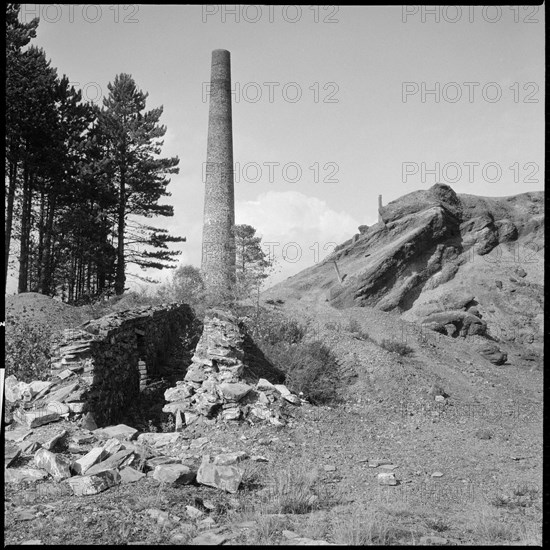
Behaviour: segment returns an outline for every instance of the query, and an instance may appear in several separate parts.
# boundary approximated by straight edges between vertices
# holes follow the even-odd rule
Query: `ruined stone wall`
[[[61,341],[52,350],[52,375],[74,380],[73,374],[78,376],[79,401],[84,403],[83,412],[91,412],[98,426],[116,423],[139,398],[140,391],[148,378],[161,376],[170,360],[170,356],[178,346],[182,346],[181,338],[190,332],[195,316],[187,304],[170,304],[117,312],[83,324],[77,329],[64,330]],[[182,375],[187,365],[181,364]]]

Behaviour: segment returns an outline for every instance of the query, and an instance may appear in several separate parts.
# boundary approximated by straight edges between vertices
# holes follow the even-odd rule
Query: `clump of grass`
[[[424,521],[426,528],[440,533],[448,530],[450,527],[447,521],[442,518],[438,517],[436,518],[429,518]]]
[[[362,340],[371,340],[370,336],[362,328],[359,322],[355,319],[350,319],[347,329],[349,332],[353,334],[355,338]]]
[[[302,393],[312,404],[323,404],[334,403],[339,400],[337,390],[339,383],[337,359],[330,349],[320,341],[315,341],[308,343],[302,343],[296,346],[291,346],[277,350],[277,355],[271,355],[276,363],[286,374],[285,383],[290,390],[297,394]]]
[[[406,356],[413,353],[414,349],[407,345],[401,342],[394,340],[383,339],[380,345],[383,349],[393,353],[397,353],[402,356]]]
[[[363,510],[357,509],[348,514],[337,516],[333,521],[331,527],[331,538],[334,543],[345,545],[382,545],[393,544],[409,532],[396,527],[388,517],[378,510],[372,509]]]
[[[517,539],[517,532],[511,524],[505,522],[503,518],[497,512],[485,507],[478,510],[473,520],[473,533],[485,542],[497,542],[512,541]]]

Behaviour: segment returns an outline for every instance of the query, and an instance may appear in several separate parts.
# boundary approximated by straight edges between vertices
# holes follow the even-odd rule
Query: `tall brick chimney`
[[[235,241],[233,229],[235,223],[234,206],[234,190],[232,124],[231,91],[230,51],[219,49],[212,52],[211,78],[208,133],[206,175],[203,232],[202,262],[201,267],[209,305],[221,306],[232,300],[235,277]]]

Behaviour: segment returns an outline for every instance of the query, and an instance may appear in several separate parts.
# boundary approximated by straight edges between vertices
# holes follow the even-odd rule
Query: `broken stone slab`
[[[194,538],[188,543],[191,545],[221,545],[228,539],[228,535],[219,534],[207,531]]]
[[[119,472],[121,479],[121,483],[131,483],[136,482],[146,477],[144,473],[138,471],[133,468],[127,466],[120,469]]]
[[[34,454],[37,450],[41,448],[43,446],[37,441],[26,441],[28,442],[23,442],[19,444],[19,448],[20,448],[22,454],[26,455],[30,455]]]
[[[49,381],[34,381],[29,384],[29,385],[32,395],[36,397],[43,392],[48,389],[52,386],[53,382]]]
[[[43,448],[49,451],[51,451],[59,441],[67,435],[67,430],[62,430],[62,431],[58,433],[51,438],[45,442],[41,444]]]
[[[15,420],[29,428],[33,428],[60,420],[61,416],[56,412],[52,412],[45,409],[38,409],[30,411],[22,411],[20,408],[14,415]]]
[[[64,380],[74,375],[74,372],[70,369],[66,369],[57,374],[57,376],[62,380]]]
[[[32,468],[7,468],[4,473],[5,477],[4,481],[7,483],[22,483],[33,482],[42,480],[46,478],[48,474],[44,470]]]
[[[177,412],[184,412],[189,409],[191,405],[189,401],[178,401],[174,402],[168,403],[163,406],[162,412],[172,414],[177,414]]]
[[[71,439],[75,444],[80,445],[84,445],[92,443],[95,441],[95,437],[92,435],[76,435],[71,438]]]
[[[100,461],[108,455],[103,447],[96,447],[91,450],[84,456],[73,462],[71,466],[71,470],[77,475],[84,475],[89,469]]]
[[[397,485],[397,481],[393,472],[383,472],[378,474],[377,478],[380,485]]]
[[[190,505],[186,505],[186,511],[188,515],[191,519],[197,519],[202,516],[204,515],[202,511],[195,507]]]
[[[71,413],[78,414],[83,413],[85,409],[86,405],[86,403],[82,402],[68,402],[66,405]]]
[[[79,389],[78,389],[72,393],[65,399],[65,403],[69,404],[82,401],[82,399],[84,395],[88,390],[85,388],[81,388]]]
[[[66,459],[45,449],[39,449],[34,456],[34,461],[37,467],[37,468],[46,470],[56,481],[71,477],[70,462]]]
[[[119,473],[115,470],[106,470],[93,475],[77,476],[67,479],[67,482],[70,486],[75,496],[94,495],[106,490],[120,483],[121,477]]]
[[[227,401],[231,401],[236,402],[243,398],[252,388],[252,387],[247,384],[241,383],[223,383],[218,386],[219,391]]]
[[[98,429],[97,425],[93,416],[92,413],[88,412],[82,418],[78,425],[83,429],[89,430],[90,431],[94,431]]]
[[[115,469],[119,467],[129,456],[133,454],[133,450],[129,449],[124,449],[117,452],[108,458],[104,460],[100,461],[92,466],[86,473],[89,475],[94,475],[103,471],[108,470]]]
[[[6,430],[5,432],[4,439],[18,443],[22,441],[27,437],[33,433],[33,430],[29,430],[25,427],[21,427],[11,430]]]
[[[79,382],[77,381],[54,392],[49,395],[49,402],[64,402],[67,397],[79,387]]]
[[[293,394],[289,393],[290,394],[283,394],[282,397],[287,401],[295,405],[300,405],[301,403],[301,401],[299,397]]]
[[[277,391],[283,396],[285,396],[292,395],[292,394],[288,388],[285,385],[281,384],[275,384],[274,386]]]
[[[155,457],[147,459],[147,466],[153,469],[157,466],[162,464],[178,464],[182,462],[178,457],[158,456],[160,457]]]
[[[182,401],[187,398],[192,396],[194,392],[193,388],[186,385],[182,385],[167,389],[164,394],[165,401],[171,402],[178,401]]]
[[[125,448],[124,446],[119,439],[115,438],[112,438],[108,440],[103,444],[103,447],[106,453],[106,456],[110,456]]]
[[[165,446],[176,442],[182,438],[180,433],[174,432],[168,433],[144,433],[140,434],[137,438],[137,442],[141,444],[147,444],[157,448]]]
[[[243,470],[234,466],[225,466],[213,464],[210,455],[204,455],[200,466],[197,473],[197,482],[206,485],[221,489],[231,493],[236,493],[243,477]]]
[[[173,484],[176,485],[185,485],[190,484],[195,480],[196,472],[192,471],[189,467],[182,464],[165,464],[156,466],[152,475],[153,478],[160,482]]]
[[[58,401],[49,401],[46,407],[46,410],[50,412],[55,412],[59,414],[60,416],[64,416],[69,414],[70,410],[69,406],[65,404]]]
[[[100,428],[93,431],[95,436],[101,438],[105,437],[108,438],[116,438],[122,440],[131,440],[139,430],[136,429],[123,424],[118,425],[105,427],[106,428]]]
[[[238,451],[230,453],[226,453],[218,455],[213,458],[213,464],[222,466],[231,465],[235,464],[244,460],[248,458],[248,454],[243,451]]]
[[[5,443],[5,468],[9,467],[21,454],[21,449],[17,446],[10,443]]]
[[[274,384],[263,378],[260,378],[257,383],[256,386],[256,390],[261,391],[275,391],[276,389]]]
[[[269,462],[269,459],[261,455],[252,455],[250,458],[251,461],[258,462]]]

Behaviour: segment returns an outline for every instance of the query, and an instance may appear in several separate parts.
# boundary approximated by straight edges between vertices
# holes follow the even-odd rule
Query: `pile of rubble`
[[[191,435],[180,433],[143,433],[137,436],[138,430],[122,424],[74,433],[70,437],[68,429],[59,429],[55,432],[43,428],[37,432],[14,424],[6,432],[5,459],[5,482],[10,483],[25,483],[42,481],[51,476],[55,482],[66,482],[74,496],[94,495],[122,483],[132,483],[148,477],[167,484],[184,485],[199,483],[233,493],[237,493],[244,471],[236,465],[246,459],[260,461],[268,459],[258,456],[249,457],[244,451],[220,454],[215,456],[188,454],[184,451],[198,452],[202,450],[209,441],[204,437],[188,440]],[[33,455],[33,461],[25,467],[14,467],[18,458]],[[53,451],[62,447],[62,453]]]
[[[258,420],[266,420],[278,427],[286,424],[280,408],[286,404],[300,405],[302,401],[299,397],[293,394],[283,384],[274,384],[262,378],[253,386],[243,381],[244,362],[243,336],[239,328],[237,318],[230,312],[218,309],[210,309],[205,315],[203,332],[184,378],[165,392],[165,398],[169,403],[163,407],[163,412],[176,414],[176,426],[191,425],[200,418],[216,418],[224,421],[247,420],[252,423]]]

